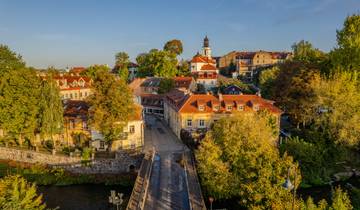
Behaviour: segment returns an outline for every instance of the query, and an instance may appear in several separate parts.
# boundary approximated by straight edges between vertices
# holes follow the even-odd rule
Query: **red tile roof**
[[[210,64],[206,64],[202,66],[200,70],[217,70],[215,66]]]
[[[184,88],[189,89],[191,84],[193,80],[193,78],[191,77],[174,77],[173,79],[175,83],[175,87],[178,88]]]
[[[191,95],[184,96],[184,98],[176,103],[174,102],[168,96],[169,103],[173,104],[174,108],[178,111],[182,113],[210,113],[214,112],[221,113],[226,113],[226,105],[231,105],[234,107],[232,111],[236,110],[237,105],[244,105],[244,111],[254,111],[253,106],[255,105],[259,105],[259,110],[264,109],[276,114],[281,114],[282,112],[280,109],[273,105],[273,101],[266,100],[257,95],[226,95],[218,96],[202,94],[195,94]],[[198,108],[198,104],[199,102],[205,105],[204,111],[200,111]],[[218,111],[214,111],[212,104],[220,104],[220,108]],[[221,101],[219,97],[223,99]]]
[[[199,54],[198,54],[196,55],[195,55],[191,61],[191,63],[210,63],[214,64],[216,63],[214,59],[204,56],[203,56]]]

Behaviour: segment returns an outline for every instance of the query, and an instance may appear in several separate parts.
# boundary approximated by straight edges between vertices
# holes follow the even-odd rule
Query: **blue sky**
[[[93,64],[108,64],[112,66],[114,62],[114,54],[119,51],[126,51],[134,61],[137,54],[148,51],[153,48],[161,48],[166,41],[175,38],[182,40],[184,48],[183,58],[189,58],[201,49],[203,36],[208,35],[214,55],[222,55],[233,50],[290,50],[293,43],[302,39],[311,41],[315,47],[328,51],[336,45],[336,29],[340,29],[346,16],[360,11],[360,0],[354,0],[184,0],[180,1],[166,0],[33,0],[0,0],[0,43],[5,44],[22,55],[28,65],[41,68],[52,66],[61,68],[75,66],[87,66]]]

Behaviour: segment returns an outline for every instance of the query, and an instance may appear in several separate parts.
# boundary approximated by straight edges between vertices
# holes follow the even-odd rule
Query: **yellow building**
[[[264,99],[257,95],[212,95],[199,95],[195,94],[183,95],[179,92],[172,92],[168,94],[165,102],[164,111],[165,120],[176,135],[180,138],[182,131],[195,132],[199,130],[206,130],[210,128],[211,124],[224,117],[227,117],[234,114],[251,114],[261,110],[266,110],[274,116],[279,127],[280,124],[280,116],[282,111],[272,104],[275,102]]]

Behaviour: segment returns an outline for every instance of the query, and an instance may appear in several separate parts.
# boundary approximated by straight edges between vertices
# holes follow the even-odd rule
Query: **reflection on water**
[[[115,191],[124,194],[124,205],[125,207],[131,193],[132,187],[123,187],[118,185],[108,186],[101,184],[87,184],[85,185],[59,186],[39,186],[38,188],[39,192],[43,194],[44,200],[49,208],[54,208],[59,206],[61,210],[104,210],[113,209],[111,205],[109,205],[108,201],[108,197],[110,194],[110,190],[117,190]]]

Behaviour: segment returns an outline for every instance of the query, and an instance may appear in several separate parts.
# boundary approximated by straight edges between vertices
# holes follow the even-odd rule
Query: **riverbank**
[[[95,184],[116,185],[120,185],[126,187],[133,187],[136,177],[136,173],[132,172],[131,173],[113,174],[86,174],[72,173],[68,172],[63,169],[59,168],[51,168],[44,165],[38,164],[34,164],[22,163],[13,161],[5,160],[0,160],[0,178],[5,176],[9,174],[17,174],[21,175],[30,182],[34,182],[38,185],[53,185],[62,186],[82,184]]]

